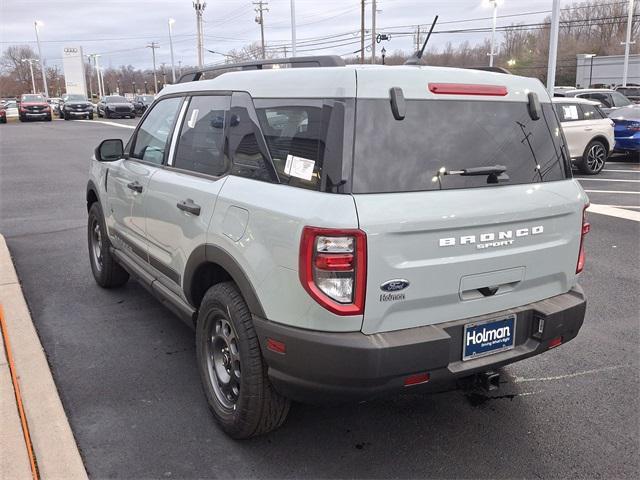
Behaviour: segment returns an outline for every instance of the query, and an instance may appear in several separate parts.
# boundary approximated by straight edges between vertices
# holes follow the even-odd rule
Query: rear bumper
[[[563,344],[576,336],[583,323],[586,307],[586,302],[582,289],[577,287],[570,292],[517,308],[487,315],[439,324],[371,335],[366,335],[359,332],[333,333],[313,331],[290,327],[255,317],[254,321],[271,382],[280,393],[294,400],[316,404],[364,400],[394,391],[423,389],[477,373],[494,369],[545,352],[549,347],[549,341],[561,336]],[[506,316],[516,314],[515,349],[462,362],[462,342],[464,325],[469,322]],[[430,378],[428,383],[414,387],[404,387],[404,381],[407,376],[428,371]],[[276,353],[266,348],[268,338],[286,344],[286,353]],[[538,318],[545,318],[544,331],[538,339],[532,334]]]

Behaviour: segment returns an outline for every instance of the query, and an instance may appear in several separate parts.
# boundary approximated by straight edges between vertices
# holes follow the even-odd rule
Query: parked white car
[[[614,129],[614,124],[601,109],[600,103],[584,99],[572,97],[555,97],[553,102],[564,133],[571,158],[582,173],[592,175],[598,174],[604,167],[608,157],[613,150],[615,144]]]

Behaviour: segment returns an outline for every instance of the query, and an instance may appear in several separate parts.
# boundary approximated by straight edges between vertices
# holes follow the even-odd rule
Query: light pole
[[[555,81],[557,57],[560,15],[560,0],[553,0],[552,7],[551,25],[549,47],[547,77],[547,90],[550,97],[554,96]]]
[[[44,61],[42,56],[40,43],[39,36],[39,28],[45,24],[41,21],[37,20],[34,23],[35,30],[37,43],[38,53],[43,80],[45,96],[48,97],[48,90],[46,78],[44,65]]]
[[[32,62],[37,61],[37,59],[22,59],[22,62],[28,62],[29,64],[31,77],[32,85],[32,90],[34,94],[36,94],[36,90],[34,74],[33,69]]]
[[[382,62],[383,65],[385,65],[386,50],[384,46],[383,46],[381,50]]]
[[[627,25],[626,36],[624,60],[623,71],[622,86],[627,86],[628,72],[629,61],[630,49],[631,44],[636,43],[631,41],[631,36],[632,24],[634,9],[634,0],[629,0]]]
[[[174,54],[172,36],[172,27],[175,22],[174,18],[169,18],[168,22],[169,34],[170,49],[171,59],[172,74],[172,78],[174,85],[176,82],[176,75],[174,59]]]
[[[490,45],[490,53],[488,54],[490,58],[489,66],[493,67],[494,63],[495,47],[495,36],[497,24],[497,12],[498,6],[502,4],[504,0],[484,0],[485,6],[489,6],[493,8],[493,12],[492,29]]]

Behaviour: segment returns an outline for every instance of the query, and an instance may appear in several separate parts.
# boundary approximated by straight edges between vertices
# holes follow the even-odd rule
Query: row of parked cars
[[[138,115],[142,115],[146,109],[153,101],[154,95],[137,95],[131,99],[118,95],[110,95],[103,97],[96,105],[85,96],[80,94],[66,94],[59,98],[47,98],[41,94],[24,94],[18,99],[6,99],[0,102],[0,123],[6,123],[7,111],[15,111],[20,121],[40,120],[51,121],[54,114],[66,120],[70,120],[78,118],[93,119],[95,113],[100,117],[110,118],[117,117],[127,117],[132,118]]]
[[[553,103],[564,132],[571,157],[581,172],[585,174],[597,174],[604,168],[607,158],[614,150],[638,156],[640,151],[640,105],[633,101],[640,102],[640,87],[630,86],[613,89],[578,89],[571,87],[559,87],[555,89]],[[631,99],[622,93],[630,93]]]

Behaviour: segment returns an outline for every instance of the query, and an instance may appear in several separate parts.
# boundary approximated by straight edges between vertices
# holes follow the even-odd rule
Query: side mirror
[[[235,127],[239,125],[240,123],[240,119],[238,115],[236,114],[232,114],[230,118],[230,119],[229,123],[231,127]]]
[[[108,139],[101,142],[99,146],[95,150],[95,157],[97,161],[104,162],[109,162],[118,160],[123,157],[124,153],[123,141],[120,139]]]

